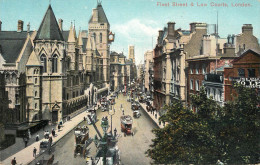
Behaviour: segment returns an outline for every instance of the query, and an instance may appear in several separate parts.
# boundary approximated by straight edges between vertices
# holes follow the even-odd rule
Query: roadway
[[[115,113],[113,116],[113,131],[116,127],[117,133],[121,135],[118,140],[118,146],[120,150],[121,164],[128,165],[143,165],[150,164],[152,160],[145,155],[145,151],[149,148],[149,146],[152,142],[150,141],[154,138],[154,134],[150,131],[154,128],[159,128],[146,113],[141,111],[141,117],[137,119],[134,118],[133,122],[133,126],[134,136],[129,135],[129,136],[124,137],[123,133],[121,133],[120,120],[120,116],[123,114],[120,108],[122,103],[124,111],[126,115],[128,114],[132,116],[133,111],[131,109],[131,103],[126,101],[127,97],[121,94],[115,99],[116,103],[113,107],[115,108]],[[82,165],[86,163],[83,157],[77,156],[75,159],[74,154],[74,132],[72,131],[64,137],[53,146],[52,151],[55,159],[54,163],[58,165]],[[103,133],[100,125],[102,117],[108,116],[109,122],[110,125],[110,117],[107,112],[103,112],[99,109],[97,112],[98,121],[96,124],[102,135]],[[93,138],[97,134],[95,130],[92,125],[88,125],[89,128],[89,135]],[[90,146],[91,150],[90,151],[89,156],[94,156],[96,152],[96,148],[93,142]],[[36,161],[43,159],[46,159],[50,156],[46,153],[47,154],[43,154],[36,159]],[[79,126],[87,125],[87,124],[84,120]],[[35,160],[31,164],[35,165]]]

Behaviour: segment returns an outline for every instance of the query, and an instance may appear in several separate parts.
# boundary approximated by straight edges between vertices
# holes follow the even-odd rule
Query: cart
[[[123,115],[123,117],[122,115],[120,119],[121,123],[121,131],[124,132],[124,136],[128,135],[132,135],[132,136],[134,135],[132,131],[132,127],[133,121],[132,117],[129,115]]]
[[[44,139],[44,140],[40,142],[40,151],[38,152],[43,153],[48,150],[49,150],[51,146],[50,145],[48,140]]]
[[[90,110],[88,110],[87,115],[87,116],[90,115],[93,122],[96,123],[97,121],[96,110],[92,109]],[[87,121],[88,124],[91,125],[91,122],[88,117],[86,117]]]
[[[139,105],[135,102],[134,101],[131,105],[131,109],[134,110],[139,110]]]
[[[139,110],[135,110],[133,113],[133,117],[135,118],[139,118],[141,115],[140,111]]]
[[[86,148],[91,144],[92,140],[93,139],[89,138],[89,128],[86,126],[82,126],[84,127],[77,127],[74,132],[75,136],[75,144],[74,157],[77,157],[75,156],[80,155],[84,157],[84,159],[87,155],[89,151],[90,150]]]

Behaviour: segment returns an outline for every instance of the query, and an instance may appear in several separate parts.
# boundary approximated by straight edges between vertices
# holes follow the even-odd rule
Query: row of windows
[[[102,43],[102,33],[100,33],[99,36],[99,43]],[[96,41],[96,33],[93,33],[94,40]]]
[[[197,65],[196,69],[195,67],[195,71],[194,73],[194,68],[192,67],[190,67],[190,74],[195,74],[193,73],[197,74],[200,74],[200,69],[201,71],[202,70],[202,74],[206,74],[207,73],[206,68],[206,67],[207,66],[203,65],[201,70]]]
[[[58,57],[57,55],[54,55],[51,60],[52,62],[52,71],[53,73],[57,73]],[[47,71],[47,59],[46,55],[42,54],[40,60],[41,58],[41,62],[43,66],[43,73],[46,73]]]
[[[248,75],[247,73],[248,77],[255,77],[256,76],[255,71],[256,73],[255,69],[249,68],[251,69],[247,69]],[[245,77],[245,69],[239,68],[238,71],[238,76],[241,77]]]
[[[196,80],[195,83],[195,90],[198,91],[200,90],[200,87],[199,80]],[[190,89],[193,90],[194,90],[194,80],[191,79],[190,82]]]

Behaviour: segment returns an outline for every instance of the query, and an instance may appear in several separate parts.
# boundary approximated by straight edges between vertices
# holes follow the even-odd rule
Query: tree
[[[242,86],[237,85],[235,88],[237,93],[234,101],[227,102],[223,108],[224,114],[221,118],[222,125],[220,131],[220,138],[222,143],[222,147],[224,151],[224,155],[223,159],[228,163],[243,164],[247,163],[254,164],[259,163],[260,153],[260,126],[260,109],[259,104],[260,106],[260,100],[255,89],[246,88]]]
[[[192,100],[198,107],[198,111],[201,113],[194,113],[189,109],[184,107],[180,101],[174,101],[174,103],[167,107],[167,105],[163,108],[167,110],[166,114],[161,117],[160,116],[160,120],[167,123],[165,127],[161,129],[154,129],[153,131],[155,134],[156,138],[152,140],[153,144],[149,147],[151,147],[146,153],[157,163],[162,163],[166,164],[173,163],[179,163],[184,164],[193,163],[197,164],[210,163],[216,163],[216,161],[219,156],[219,150],[216,141],[216,137],[213,132],[212,127],[211,119],[214,119],[214,112],[217,106],[212,105],[213,101],[206,98],[205,91],[201,91],[200,96],[194,96]],[[210,109],[207,107],[211,107]]]
[[[237,85],[237,97],[234,101],[225,103],[224,107],[220,107],[212,98],[207,98],[204,88],[201,89],[199,95],[191,95],[191,103],[197,109],[196,113],[184,107],[180,101],[176,101],[172,104],[163,108],[167,110],[166,114],[160,117],[160,121],[166,122],[167,124],[164,128],[158,129],[154,129],[155,137],[146,153],[149,156],[154,160],[154,163],[169,164],[175,163],[186,164],[190,163],[199,164],[215,164],[219,160],[226,163],[233,164],[259,163],[259,147],[260,134],[259,130],[260,122],[259,111],[260,99],[255,90],[249,89]]]

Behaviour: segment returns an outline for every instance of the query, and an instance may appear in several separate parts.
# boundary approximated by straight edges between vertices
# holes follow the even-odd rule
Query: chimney
[[[98,9],[93,9],[92,16],[93,14],[93,22],[98,22]]]
[[[23,21],[22,20],[18,20],[18,27],[17,32],[22,32],[23,30]]]
[[[190,31],[191,33],[195,31],[195,28],[196,22],[192,22],[191,24],[190,22]]]
[[[27,33],[31,32],[30,31],[30,21],[27,25]]]
[[[2,31],[1,27],[2,25],[2,21],[0,19],[0,31]]]
[[[61,19],[58,20],[59,24],[59,27],[60,31],[63,31],[63,20]]]
[[[175,24],[175,22],[168,22],[168,36],[174,36]]]
[[[252,24],[244,24],[242,27],[242,33],[246,33],[253,34],[253,29]]]

